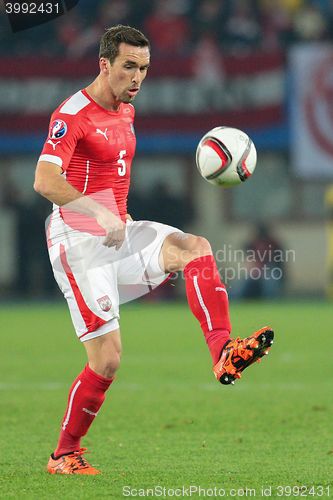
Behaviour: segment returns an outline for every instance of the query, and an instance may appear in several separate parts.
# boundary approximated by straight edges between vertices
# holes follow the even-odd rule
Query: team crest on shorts
[[[57,119],[58,120],[54,120],[50,126],[50,128],[49,135],[50,139],[57,139],[61,138],[66,134],[67,130],[67,125],[63,120]]]
[[[110,299],[108,295],[107,295],[97,299],[97,301],[102,311],[107,312],[111,309],[112,305],[111,299]]]

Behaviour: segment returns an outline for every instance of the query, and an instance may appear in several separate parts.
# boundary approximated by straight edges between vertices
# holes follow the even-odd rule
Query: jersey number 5
[[[119,168],[118,166],[118,175],[120,176],[124,176],[126,173],[126,163],[124,159],[123,159],[126,154],[126,150],[121,150],[119,153],[119,158],[117,162],[120,166]]]

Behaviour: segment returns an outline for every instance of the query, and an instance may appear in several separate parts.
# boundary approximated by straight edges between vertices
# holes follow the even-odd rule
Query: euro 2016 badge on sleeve
[[[59,139],[65,136],[65,135],[67,131],[67,125],[63,120],[57,119],[51,123],[49,133],[49,138],[52,139]]]

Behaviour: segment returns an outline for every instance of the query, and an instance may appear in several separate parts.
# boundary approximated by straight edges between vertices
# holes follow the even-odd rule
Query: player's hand
[[[119,250],[124,240],[125,236],[126,226],[124,222],[120,218],[116,216],[111,212],[107,210],[102,210],[96,217],[98,224],[105,230],[106,236],[103,245],[110,247],[115,247],[116,250]]]

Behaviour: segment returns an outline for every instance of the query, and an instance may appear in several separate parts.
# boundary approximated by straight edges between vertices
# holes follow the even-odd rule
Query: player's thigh
[[[159,259],[162,246],[166,238],[171,234],[184,234],[180,230],[174,227],[150,221],[134,221],[127,224],[127,235],[126,239],[127,251],[125,258],[120,260],[118,264],[118,271],[117,273],[119,286],[126,285],[145,284],[149,283],[154,286],[160,284],[168,275],[161,266]]]
[[[108,264],[108,248],[102,246],[98,239],[92,237],[68,243],[55,245],[49,249],[51,263],[56,280],[67,301],[77,336],[83,341],[103,335],[118,328],[117,320],[119,316],[119,300],[117,287],[116,268],[112,262]]]

